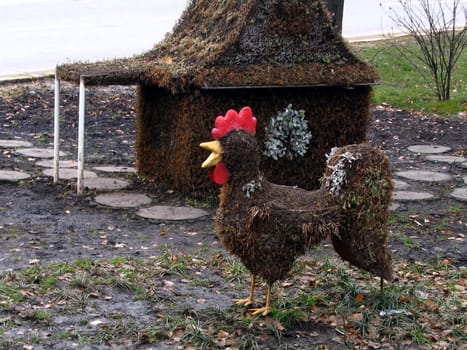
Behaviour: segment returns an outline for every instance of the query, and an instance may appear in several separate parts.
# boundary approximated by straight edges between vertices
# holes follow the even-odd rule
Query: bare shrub
[[[449,100],[453,73],[457,62],[465,50],[467,43],[467,25],[464,21],[463,26],[459,26],[459,18],[463,12],[464,20],[467,16],[467,12],[460,0],[449,1],[445,0],[398,0],[398,6],[386,8],[385,12],[397,27],[400,32],[406,33],[415,40],[417,44],[415,48],[402,41],[398,41],[395,45],[403,58],[417,70],[424,80],[440,101]]]

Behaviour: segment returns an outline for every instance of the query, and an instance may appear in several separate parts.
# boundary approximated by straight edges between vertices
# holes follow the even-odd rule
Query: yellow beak
[[[212,167],[218,163],[222,160],[222,147],[219,141],[215,140],[216,141],[205,142],[200,144],[200,147],[211,152],[210,156],[203,162],[201,167],[204,168]]]

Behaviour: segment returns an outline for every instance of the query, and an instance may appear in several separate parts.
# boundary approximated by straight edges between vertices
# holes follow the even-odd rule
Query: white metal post
[[[53,174],[53,180],[56,184],[59,180],[59,163],[60,141],[60,126],[59,122],[60,114],[60,81],[58,78],[57,72],[55,70],[54,105],[54,151]]]
[[[84,140],[85,118],[85,87],[84,78],[82,77],[80,78],[79,99],[79,113],[78,136],[78,163],[77,186],[77,193],[78,195],[82,194],[83,190],[83,184],[84,162]]]

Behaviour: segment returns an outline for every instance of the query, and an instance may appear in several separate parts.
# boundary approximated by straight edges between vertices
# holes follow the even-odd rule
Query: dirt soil
[[[216,239],[213,224],[214,206],[208,207],[213,216],[189,222],[158,222],[140,218],[135,215],[135,209],[111,209],[95,204],[92,191],[81,197],[76,196],[73,181],[61,180],[59,184],[53,184],[51,178],[43,175],[40,167],[34,165],[35,160],[19,155],[12,149],[0,149],[0,169],[28,171],[33,178],[19,183],[0,182],[0,275],[53,263],[92,259],[96,261],[127,257],[152,259],[170,250],[174,256],[197,256],[212,260],[215,252],[224,254]],[[465,266],[467,262],[467,249],[463,240],[443,238],[463,236],[467,230],[466,204],[448,196],[452,189],[464,186],[465,171],[457,164],[435,163],[407,150],[407,146],[419,144],[435,144],[449,146],[454,150],[449,155],[467,156],[467,125],[465,117],[442,118],[410,113],[382,106],[373,109],[373,120],[369,137],[371,143],[383,149],[389,157],[395,170],[422,169],[449,172],[455,176],[453,181],[439,184],[408,181],[412,190],[428,191],[437,195],[435,200],[411,203],[403,202],[391,220],[390,248],[396,262],[435,261],[444,258],[459,266]],[[154,321],[154,315],[168,307],[162,302],[169,298],[175,305],[189,305],[197,310],[204,310],[210,303],[226,309],[232,305],[232,299],[246,292],[246,284],[240,289],[223,289],[223,285],[232,286],[212,267],[199,271],[200,276],[210,281],[210,285],[191,288],[176,275],[154,280],[154,289],[160,288],[158,302],[135,301],[122,289],[109,289],[104,293],[111,301],[73,316],[63,315],[45,328],[23,319],[13,330],[3,330],[4,339],[17,339],[17,347],[8,342],[11,348],[25,349],[33,342],[26,335],[33,329],[44,339],[30,349],[100,349],[121,348],[104,340],[79,348],[77,340],[48,340],[44,332],[50,334],[72,328],[83,328],[86,333],[93,333],[89,325],[91,320],[102,320],[106,315],[120,313],[122,318],[149,324]],[[86,165],[88,169],[98,165],[116,165],[135,166],[135,87],[112,86],[108,87],[88,88],[86,100]],[[41,80],[33,82],[2,84],[0,88],[0,139],[20,139],[31,142],[37,147],[53,147],[53,80]],[[61,149],[69,154],[70,159],[75,158],[77,144],[78,86],[63,84],[61,104]],[[172,191],[129,174],[117,176],[131,181],[132,190],[145,192],[153,199],[153,203],[168,204],[199,204]],[[313,332],[319,331],[320,335],[313,344],[330,342],[334,335],[333,329],[311,326]],[[290,329],[289,339],[291,348],[309,348],[310,344],[298,337],[299,331]],[[176,349],[176,341],[168,340],[133,348],[150,349]],[[25,310],[7,311],[0,309],[0,321],[14,313],[21,314]],[[264,340],[264,348],[274,348],[274,340]],[[327,244],[319,254],[333,254]],[[409,244],[403,237],[410,237],[413,244]]]

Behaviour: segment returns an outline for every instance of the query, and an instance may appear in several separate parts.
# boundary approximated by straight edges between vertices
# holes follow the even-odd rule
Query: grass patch
[[[24,318],[27,319],[28,319],[36,323],[42,323],[49,324],[49,323],[51,319],[50,315],[44,310],[36,310],[38,311],[33,311],[29,313],[25,314]]]
[[[189,263],[191,258],[185,255],[179,254],[171,249],[167,246],[160,248],[163,250],[161,255],[156,258],[156,263],[160,270],[160,276],[162,277],[166,275],[175,274],[183,277],[187,277]]]
[[[448,210],[448,213],[453,214],[457,216],[460,216],[464,211],[464,206],[457,204],[453,204],[455,205],[450,206]]]
[[[401,240],[404,245],[409,248],[419,250],[417,249],[421,249],[421,243],[418,241],[413,237],[407,236],[403,234],[400,237]]]
[[[251,277],[251,275],[245,266],[241,262],[239,259],[229,254],[225,255],[221,253],[216,253],[214,257],[215,264],[221,269],[223,277],[230,282],[234,282],[240,284],[245,284]]]
[[[403,59],[398,51],[390,40],[380,40],[382,41],[353,43],[351,45],[355,53],[362,59],[375,67],[380,74],[381,84],[374,87],[373,103],[378,105],[385,104],[411,111],[421,111],[429,113],[434,113],[442,115],[457,115],[458,113],[467,111],[467,101],[465,97],[467,90],[467,55],[462,54],[452,75],[451,98],[449,101],[438,101],[435,95],[427,86],[420,74],[408,63]],[[400,43],[406,43],[416,50],[418,45],[409,37],[397,38]]]
[[[178,253],[168,246],[161,246],[160,256],[145,259],[127,258],[114,258],[104,261],[58,263],[30,268],[0,276],[0,299],[3,333],[0,338],[3,344],[39,344],[45,347],[60,341],[71,340],[80,346],[112,344],[124,348],[145,345],[157,348],[160,341],[178,348],[214,349],[252,349],[271,348],[318,349],[323,343],[330,348],[372,348],[373,344],[383,348],[397,348],[401,343],[408,348],[461,348],[466,345],[465,301],[467,268],[454,266],[449,260],[440,258],[432,263],[420,262],[395,264],[396,281],[386,285],[381,294],[378,279],[351,267],[333,255],[317,260],[307,258],[301,259],[296,270],[286,281],[276,283],[273,298],[273,310],[268,317],[254,317],[243,308],[232,304],[216,307],[217,301],[205,295],[207,289],[213,288],[210,295],[229,294],[233,299],[232,284],[238,285],[247,291],[248,272],[241,268],[238,261],[220,252],[189,256]],[[192,282],[211,278],[216,276],[225,282],[219,285],[199,284]],[[131,305],[135,302],[145,305],[138,315],[132,314]],[[257,286],[257,300],[264,303],[264,288]],[[25,335],[21,330],[29,326],[38,332]],[[188,297],[206,304],[203,308],[190,302]],[[68,316],[74,320],[71,324],[62,320]],[[181,271],[176,267],[182,261],[185,268]],[[107,306],[113,303],[117,306],[112,309]],[[51,334],[45,338],[38,334]],[[194,286],[203,286],[195,291]]]
[[[20,286],[7,279],[4,281],[0,281],[0,309],[7,307],[12,304],[20,303],[23,299],[21,291],[22,290]]]

